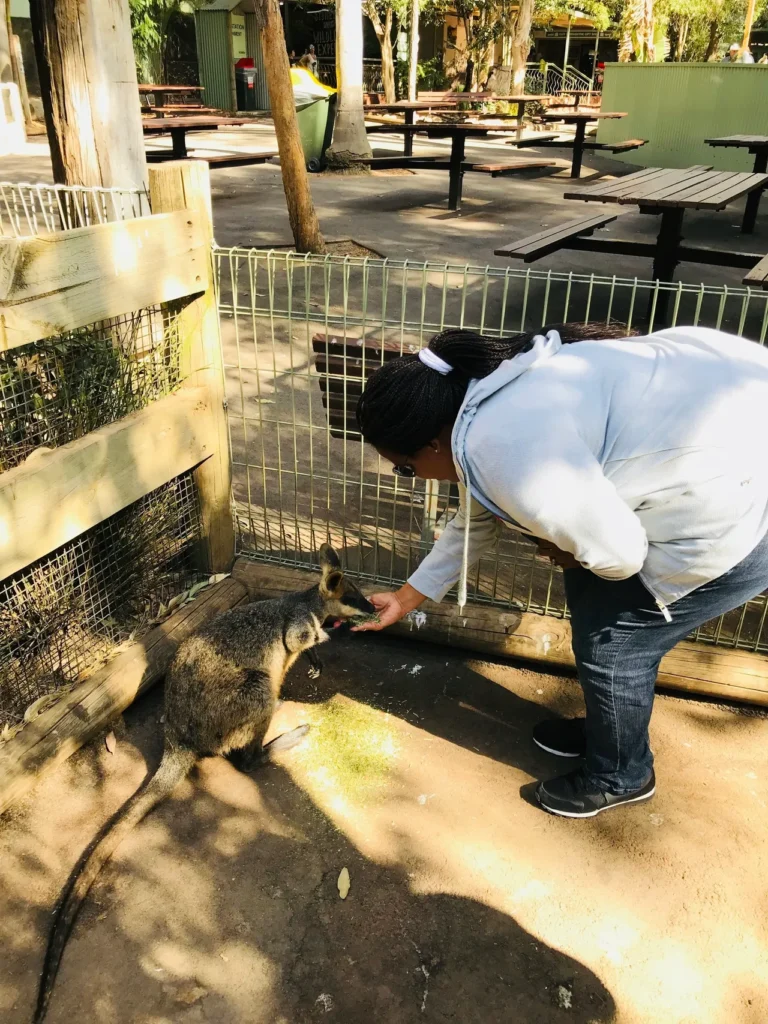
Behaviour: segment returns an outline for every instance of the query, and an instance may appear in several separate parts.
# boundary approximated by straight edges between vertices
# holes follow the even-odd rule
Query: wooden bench
[[[624,152],[636,149],[646,144],[648,140],[642,139],[628,139],[620,142],[602,143],[595,141],[585,141],[582,148],[597,151],[606,151],[614,153]]]
[[[516,241],[507,246],[494,250],[494,255],[531,262],[567,246],[568,242],[576,238],[585,237],[592,234],[594,230],[617,219],[620,213],[609,213],[582,218],[568,222]]]
[[[556,165],[556,161],[540,159],[541,160],[523,160],[497,164],[465,163],[462,170],[489,174],[494,178],[513,174],[532,169],[548,168]]]
[[[520,148],[527,147],[534,147],[540,144],[549,143],[559,138],[559,133],[540,133],[535,136],[517,139],[510,139],[506,140],[506,144]],[[563,144],[567,145],[567,141]]]
[[[766,255],[751,269],[743,279],[743,285],[752,286],[768,289],[768,255]]]

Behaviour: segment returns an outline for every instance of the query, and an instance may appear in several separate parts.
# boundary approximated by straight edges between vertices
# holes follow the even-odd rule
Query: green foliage
[[[151,82],[162,81],[163,55],[168,26],[172,18],[178,14],[192,14],[196,10],[207,5],[211,0],[129,0],[134,53],[139,78]]]

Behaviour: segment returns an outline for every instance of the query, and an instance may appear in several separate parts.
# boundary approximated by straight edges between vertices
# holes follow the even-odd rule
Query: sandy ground
[[[274,732],[307,720],[314,726],[302,746],[282,755],[280,764],[245,777],[224,760],[208,760],[124,843],[91,892],[68,946],[51,1007],[49,1024],[86,1020],[114,1024],[212,1021],[221,1024],[296,1024],[318,1020],[357,1024],[420,1021],[628,1024],[763,1024],[768,1017],[768,963],[766,959],[766,721],[691,701],[660,696],[652,725],[660,790],[653,801],[582,822],[551,818],[529,803],[531,781],[557,773],[562,764],[532,746],[529,729],[540,717],[578,712],[581,700],[576,682],[518,668],[468,659],[417,643],[337,635],[325,649],[326,672],[312,684],[299,664],[292,672]],[[68,871],[97,828],[159,762],[161,694],[155,691],[130,710],[115,754],[94,743],[46,779],[0,828],[0,927],[4,952],[0,969],[0,1017],[7,1024],[29,1021],[51,908]],[[345,902],[338,897],[337,877],[347,867],[352,888]]]

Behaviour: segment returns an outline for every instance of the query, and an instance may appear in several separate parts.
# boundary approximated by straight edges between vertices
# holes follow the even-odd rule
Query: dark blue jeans
[[[586,768],[590,781],[600,789],[616,793],[631,792],[645,785],[654,764],[648,736],[657,672],[661,658],[695,628],[751,599],[768,588],[768,535],[745,560],[725,574],[669,606],[673,621],[667,622],[637,576],[623,581],[607,581],[582,568],[565,570],[565,588],[571,612],[573,648],[586,705],[587,756]]]

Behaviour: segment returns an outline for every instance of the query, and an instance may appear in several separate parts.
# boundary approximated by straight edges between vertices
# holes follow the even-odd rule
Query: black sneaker
[[[533,727],[533,740],[542,749],[552,754],[565,757],[584,757],[586,752],[586,744],[585,721],[584,717],[574,719],[556,719],[542,721]]]
[[[614,794],[598,790],[588,783],[583,767],[567,774],[539,784],[536,790],[536,796],[539,803],[544,809],[555,815],[578,818],[591,817],[611,808],[630,803],[643,801],[653,796],[655,792],[655,775],[653,771],[645,785],[636,791],[624,794]]]

